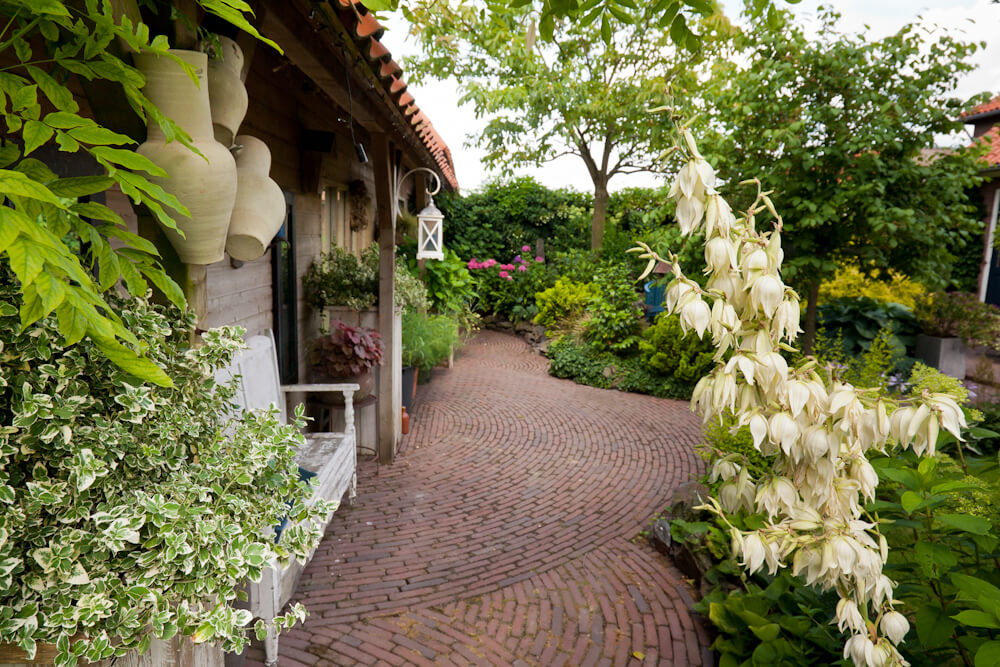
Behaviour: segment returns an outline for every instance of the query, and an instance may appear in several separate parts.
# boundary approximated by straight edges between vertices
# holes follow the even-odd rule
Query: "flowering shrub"
[[[535,301],[535,294],[544,290],[552,284],[551,279],[543,258],[530,256],[531,247],[526,245],[522,247],[522,255],[517,255],[508,263],[500,263],[492,258],[481,260],[471,258],[466,265],[472,273],[478,298],[478,309],[485,314],[493,315],[517,322],[532,318],[537,312]]]
[[[232,404],[235,388],[217,385],[212,377],[242,347],[241,330],[226,328],[204,332],[202,346],[189,347],[194,317],[138,300],[107,296],[115,312],[140,339],[148,342],[147,355],[174,379],[170,388],[142,384],[103,355],[88,338],[68,347],[52,314],[22,330],[13,275],[0,272],[0,419],[0,642],[16,644],[33,655],[38,641],[58,646],[57,665],[75,665],[78,659],[94,662],[148,646],[152,637],[168,639],[177,634],[219,643],[229,652],[245,648],[251,613],[233,605],[247,578],[258,579],[274,557],[305,557],[321,536],[309,520],[287,527],[276,545],[271,530],[293,507],[294,521],[323,516],[331,508],[323,501],[309,508],[310,488],[300,480],[293,456],[303,440],[296,426],[279,423],[277,412],[244,414]],[[277,622],[287,626],[305,614],[298,604]]]
[[[698,151],[690,132],[683,128],[681,152],[689,158],[671,187],[678,225],[685,235],[704,229],[707,282],[705,289],[685,275],[676,257],[671,257],[674,277],[667,290],[665,308],[680,315],[683,329],[701,336],[708,332],[717,348],[715,369],[698,383],[691,401],[707,422],[731,414],[751,431],[754,446],[772,463],[769,473],[755,477],[734,457],[723,457],[714,462],[711,478],[722,482],[705,508],[715,513],[727,528],[734,552],[751,575],[765,567],[772,576],[788,565],[809,584],[837,593],[836,621],[840,630],[850,633],[842,654],[860,667],[906,664],[897,648],[909,629],[908,619],[895,609],[894,582],[882,571],[890,554],[877,517],[861,506],[865,500],[874,500],[879,477],[866,455],[870,450],[911,449],[918,456],[933,456],[942,430],[961,440],[966,417],[952,396],[928,392],[899,400],[840,381],[809,358],[790,368],[781,353],[798,336],[800,308],[798,296],[782,282],[781,218],[759,184],[754,202],[738,219],[715,188],[715,172]],[[737,516],[742,511],[762,514],[761,525],[744,526]],[[634,249],[649,260],[648,272],[662,259],[646,245]],[[758,216],[769,213],[775,218],[770,232],[757,230]]]

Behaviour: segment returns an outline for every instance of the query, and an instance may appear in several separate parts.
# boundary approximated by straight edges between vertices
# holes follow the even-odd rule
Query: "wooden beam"
[[[279,44],[290,62],[308,77],[336,104],[353,115],[356,125],[370,132],[383,132],[388,134],[416,160],[435,171],[440,169],[435,157],[413,129],[410,120],[391,100],[379,98],[383,93],[380,83],[369,65],[355,66],[355,58],[366,59],[352,42],[348,44],[346,54],[334,39],[350,41],[349,29],[343,26],[335,11],[325,3],[314,5],[314,9],[335,24],[335,28],[317,27],[305,17],[310,5],[292,0],[262,0],[259,24],[261,32]],[[331,36],[330,30],[344,31],[339,37]],[[346,83],[349,75],[352,82],[350,91]]]
[[[378,371],[377,422],[378,442],[378,461],[387,465],[393,461],[396,449],[394,369],[400,362],[393,347],[394,333],[394,278],[395,232],[392,214],[394,194],[391,190],[391,161],[388,137],[383,133],[373,133],[371,159],[374,173],[376,214],[380,255],[379,270],[379,289],[378,328],[384,345],[383,362]]]
[[[291,2],[280,0],[276,2],[266,2],[267,10],[263,15],[260,27],[262,32],[280,45],[288,59],[320,88],[338,105],[345,110],[353,110],[354,121],[371,131],[384,131],[385,114],[376,109],[366,96],[360,80],[355,80],[350,94],[346,86],[346,76],[352,75],[343,63],[343,59],[325,37],[320,33],[302,16]],[[326,54],[337,54],[335,62]]]

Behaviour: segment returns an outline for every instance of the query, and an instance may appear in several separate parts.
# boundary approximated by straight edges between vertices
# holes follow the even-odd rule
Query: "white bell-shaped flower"
[[[754,280],[750,292],[750,298],[755,307],[762,311],[768,319],[773,317],[783,299],[784,287],[780,280],[771,275],[762,275]]]

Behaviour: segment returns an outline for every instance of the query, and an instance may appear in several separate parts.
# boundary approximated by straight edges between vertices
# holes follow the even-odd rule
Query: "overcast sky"
[[[964,33],[968,40],[987,40],[987,46],[973,57],[978,68],[959,82],[957,95],[967,97],[983,91],[994,92],[1000,90],[1000,38],[995,37],[1000,26],[1000,5],[987,0],[837,0],[822,2],[818,0],[803,0],[799,5],[787,5],[802,17],[814,17],[819,4],[831,5],[843,15],[843,31],[866,33],[876,38],[891,34],[907,23],[918,19]],[[465,146],[469,137],[480,126],[470,105],[457,106],[458,93],[455,81],[436,81],[409,88],[418,105],[429,117],[437,130],[451,149],[461,190],[470,191],[498,173],[487,171],[480,163],[480,149]],[[591,191],[591,181],[580,158],[567,156],[538,168],[518,169],[515,174],[530,174],[549,187],[573,187],[579,190]],[[407,36],[406,23],[401,17],[394,16],[385,22],[389,29],[382,40],[396,59],[416,54],[419,50],[413,38]],[[658,177],[650,174],[615,176],[609,185],[612,191],[625,187],[658,185]],[[723,4],[730,8],[738,8],[743,3],[723,0]],[[728,13],[732,19],[737,10],[729,8]]]

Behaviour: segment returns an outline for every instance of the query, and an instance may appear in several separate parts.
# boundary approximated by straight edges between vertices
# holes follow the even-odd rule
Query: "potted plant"
[[[0,603],[0,645],[22,649],[28,662],[47,648],[56,651],[55,664],[100,661],[150,647],[151,641],[183,636],[239,654],[248,642],[250,611],[235,608],[237,595],[246,578],[258,578],[274,557],[305,557],[321,537],[306,518],[324,516],[329,507],[309,508],[310,488],[300,481],[293,453],[304,441],[296,426],[279,423],[276,412],[255,414],[233,413],[234,387],[215,384],[214,375],[243,346],[239,328],[205,331],[200,347],[189,347],[193,316],[108,292],[105,299],[134,335],[148,344],[147,357],[168,373],[168,387],[145,383],[111,361],[89,337],[69,346],[54,314],[22,328],[17,280],[7,269],[0,271],[0,341],[6,354],[0,361],[0,404],[5,408],[0,443],[4,464],[0,472]],[[271,529],[289,512],[288,500],[294,504],[294,523],[276,545]],[[303,613],[297,608],[278,621],[285,625]]]
[[[402,323],[402,363],[420,369],[417,376],[421,383],[429,381],[433,367],[448,359],[460,340],[457,322],[447,315],[431,315],[418,311],[408,311],[403,314]],[[406,387],[404,382],[404,395]]]
[[[355,395],[355,400],[359,401],[370,396],[374,388],[374,375],[371,370],[382,362],[383,345],[380,335],[372,329],[351,326],[341,321],[333,321],[330,327],[330,332],[314,340],[310,352],[310,362],[313,382],[322,383],[356,383],[361,387]],[[329,400],[337,400],[335,395],[331,395]]]
[[[918,298],[913,312],[923,331],[917,337],[916,356],[946,374],[961,379],[966,376],[966,347],[985,347],[1000,351],[1000,310],[996,306],[979,301],[975,295],[969,293],[937,291]]]
[[[360,311],[371,307],[377,302],[378,288],[378,272],[377,245],[374,256],[371,250],[366,250],[361,260],[342,248],[334,247],[312,263],[303,278],[303,284],[306,302],[311,306],[318,309],[341,306]]]

